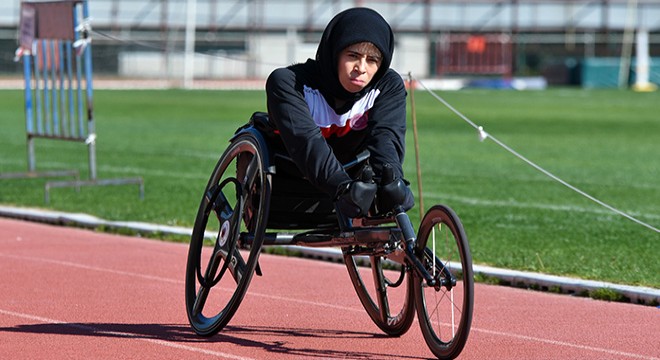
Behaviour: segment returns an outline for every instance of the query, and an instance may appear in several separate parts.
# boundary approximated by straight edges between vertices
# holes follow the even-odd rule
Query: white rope
[[[451,111],[462,119],[471,126],[478,131],[479,140],[483,142],[485,139],[490,139],[498,145],[513,155],[552,179],[588,199],[628,219],[653,231],[660,233],[660,229],[657,228],[630,215],[600,200],[572,185],[533,162],[511,148],[484,130],[482,126],[479,126],[472,121],[452,106],[445,100],[430,89],[421,81],[413,78],[414,81],[419,84],[430,94],[444,105]]]

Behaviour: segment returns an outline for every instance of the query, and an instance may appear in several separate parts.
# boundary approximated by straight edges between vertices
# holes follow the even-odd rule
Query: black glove
[[[366,216],[377,192],[377,185],[372,182],[365,182],[358,180],[345,183],[339,186],[335,199],[335,203],[340,213],[351,218]]]
[[[411,192],[405,180],[399,178],[395,178],[394,170],[390,164],[384,164],[382,170],[382,174],[380,184],[378,188],[376,200],[377,209],[378,213],[384,214],[391,211],[398,206],[403,206],[404,210],[408,210],[413,207],[414,201]]]

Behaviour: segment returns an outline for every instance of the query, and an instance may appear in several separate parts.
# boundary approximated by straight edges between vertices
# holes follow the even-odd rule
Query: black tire
[[[197,334],[204,336],[214,335],[228,323],[238,308],[246,292],[257,266],[265,232],[268,212],[270,191],[270,175],[266,174],[264,166],[264,153],[255,137],[247,132],[233,139],[219,160],[212,174],[201,201],[195,222],[189,248],[186,273],[185,290],[187,316],[192,327]],[[205,240],[209,242],[209,235],[215,236],[212,247],[204,246]],[[251,239],[250,245],[246,245],[242,239]]]
[[[474,299],[474,283],[471,256],[468,241],[461,223],[456,214],[447,207],[436,205],[426,213],[421,223],[417,240],[417,254],[424,254],[421,259],[427,270],[442,284],[434,287],[428,286],[424,280],[417,277],[414,283],[417,313],[424,339],[432,352],[440,359],[452,359],[458,356],[464,347],[469,335],[472,320]],[[455,278],[455,284],[450,279],[451,275]]]
[[[400,255],[398,260],[394,260],[394,255],[389,259],[400,266],[400,269],[384,270],[383,266],[387,257],[377,256],[369,256],[371,274],[363,274],[371,277],[372,283],[365,283],[360,274],[360,269],[356,261],[356,257],[346,253],[344,248],[344,259],[351,281],[364,308],[371,319],[383,332],[391,336],[399,336],[405,333],[410,327],[414,319],[413,282],[410,274],[403,265],[403,259]]]

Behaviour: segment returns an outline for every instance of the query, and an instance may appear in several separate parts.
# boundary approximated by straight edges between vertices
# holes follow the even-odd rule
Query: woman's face
[[[349,46],[342,51],[339,56],[338,67],[338,71],[339,81],[345,90],[352,93],[358,92],[368,85],[378,70],[382,60],[380,53],[377,48],[370,43],[357,43]]]

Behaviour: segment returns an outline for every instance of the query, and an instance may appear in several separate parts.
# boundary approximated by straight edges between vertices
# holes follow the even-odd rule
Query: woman
[[[386,175],[388,184],[380,183],[379,199],[388,200],[379,211],[386,212],[398,204],[408,211],[413,205],[413,195],[404,183],[402,166],[405,150],[406,110],[406,92],[402,78],[390,66],[394,49],[394,35],[388,23],[376,11],[366,8],[352,8],[337,14],[325,28],[314,60],[274,70],[266,82],[267,102],[269,117],[278,129],[289,155],[306,178],[314,185],[335,200],[341,212],[350,217],[365,216],[375,198],[376,184],[352,179],[341,164],[351,160],[365,148],[371,153],[370,162],[377,182],[382,182],[384,168],[392,167],[392,176]],[[381,190],[391,182],[395,184],[393,191]]]

